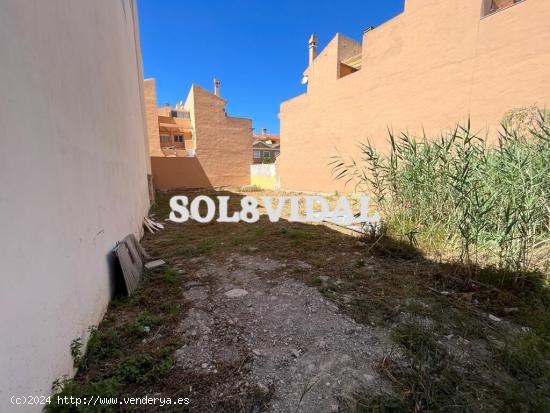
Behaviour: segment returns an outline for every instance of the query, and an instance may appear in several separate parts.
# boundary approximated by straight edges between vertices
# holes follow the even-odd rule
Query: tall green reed
[[[520,121],[511,114],[503,121],[496,144],[489,145],[486,137],[473,133],[469,122],[435,138],[424,136],[417,138],[407,133],[395,134],[389,130],[389,153],[382,153],[369,141],[360,145],[361,156],[358,161],[348,161],[339,155],[331,163],[334,177],[355,185],[356,190],[373,196],[382,212],[386,223],[402,237],[414,238],[418,234],[426,244],[438,249],[458,250],[459,261],[471,268],[473,264],[490,264],[506,270],[522,272],[533,268],[533,258],[538,252],[547,250],[550,233],[550,122],[547,114],[539,110],[533,118],[532,111],[527,126],[523,112]]]

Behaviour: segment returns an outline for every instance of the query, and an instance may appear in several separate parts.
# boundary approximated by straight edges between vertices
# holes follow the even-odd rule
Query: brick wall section
[[[386,141],[388,126],[397,132],[405,130],[420,134],[423,128],[431,135],[464,121],[470,116],[474,130],[495,129],[506,112],[514,108],[535,105],[550,107],[550,18],[550,0],[527,0],[482,19],[482,0],[454,1],[428,0],[406,0],[404,13],[375,29],[364,33],[362,44],[362,69],[338,80],[339,60],[355,48],[353,41],[341,36],[335,37],[306,71],[309,78],[307,93],[281,104],[281,154],[277,162],[283,189],[331,192],[344,189],[342,182],[336,182],[331,176],[329,162],[338,152],[358,158],[357,142],[368,138],[383,150],[388,148]]]
[[[225,109],[226,101],[223,99],[196,85],[192,85],[191,92],[193,103],[193,110],[190,110],[196,138],[196,155],[206,175],[213,186],[239,186],[248,185],[250,181],[250,159],[252,136],[252,120],[227,116]]]
[[[149,139],[149,151],[151,156],[163,156],[160,145],[159,127],[157,103],[155,79],[145,79],[144,82],[145,107],[146,111],[147,131]]]

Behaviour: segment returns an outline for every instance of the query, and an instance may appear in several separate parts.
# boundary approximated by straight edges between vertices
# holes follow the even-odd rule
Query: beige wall
[[[135,2],[128,0],[24,0],[1,0],[0,5],[0,209],[0,248],[2,259],[0,283],[0,411],[39,411],[38,406],[16,408],[8,404],[10,395],[48,395],[53,380],[73,373],[69,346],[72,339],[85,336],[89,327],[99,322],[109,301],[112,290],[111,267],[111,249],[128,233],[140,234],[142,218],[148,211],[147,164],[143,110],[140,97],[141,69],[135,23]]]
[[[307,93],[281,104],[281,154],[278,160],[282,187],[286,189],[321,191],[342,190],[342,183],[331,179],[329,163],[338,152],[357,157],[357,142],[369,138],[381,148],[386,148],[387,126],[396,131],[406,130],[419,134],[424,127],[428,133],[435,133],[471,118],[474,129],[486,131],[488,127],[496,128],[504,113],[513,108],[533,105],[546,106],[550,105],[550,2],[546,0],[528,0],[485,18],[481,18],[482,0],[455,1],[427,0],[407,0],[404,13],[381,26],[365,33],[362,42],[362,70],[338,79],[339,61],[351,56],[358,44],[342,36],[335,37],[305,72],[309,77]]]
[[[151,161],[154,174],[153,178],[156,189],[163,191],[168,190],[183,189],[210,188],[212,185],[200,163],[196,157],[166,157],[151,157]]]
[[[196,150],[196,155],[202,167],[213,186],[239,186],[248,185],[250,181],[250,157],[252,142],[252,123],[250,119],[239,118],[227,116],[225,109],[226,101],[198,86],[192,85],[192,92],[194,104],[191,116],[195,132]]]

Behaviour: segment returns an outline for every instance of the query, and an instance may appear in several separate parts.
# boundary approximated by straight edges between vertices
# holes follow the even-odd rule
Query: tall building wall
[[[50,0],[2,0],[0,4],[0,170],[0,217],[2,262],[0,284],[0,411],[7,412],[16,408],[10,404],[10,396],[49,395],[53,380],[74,374],[70,346],[72,339],[87,336],[88,328],[100,321],[109,302],[113,288],[111,249],[127,234],[134,233],[139,236],[142,230],[142,219],[148,212],[147,163],[141,83],[142,79],[135,5],[134,0]],[[18,406],[17,412],[40,411],[40,406]]]
[[[277,162],[283,189],[329,191],[345,189],[342,182],[336,182],[331,176],[329,164],[333,156],[340,154],[358,158],[357,142],[369,139],[382,150],[387,150],[387,128],[421,134],[423,129],[429,134],[436,134],[470,118],[474,129],[485,133],[489,128],[494,133],[504,114],[514,108],[535,105],[550,106],[550,18],[550,2],[543,0],[527,0],[495,14],[481,18],[482,0],[455,1],[427,0],[407,0],[403,13],[379,27],[364,34],[362,41],[362,69],[339,79],[339,60],[346,59],[358,44],[340,35],[336,36],[306,70],[309,80],[307,93],[281,104],[281,154]]]
[[[250,156],[252,144],[252,123],[250,119],[239,118],[227,116],[225,109],[226,101],[198,86],[192,85],[192,91],[194,104],[191,113],[195,133],[196,153],[197,158],[213,186],[239,186],[250,185],[250,167],[251,161]]]

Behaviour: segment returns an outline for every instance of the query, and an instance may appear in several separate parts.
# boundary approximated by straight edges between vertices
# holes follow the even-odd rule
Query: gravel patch
[[[215,374],[221,365],[243,360],[243,354],[248,355],[248,381],[262,391],[272,392],[270,412],[278,412],[325,412],[338,411],[340,399],[352,397],[355,390],[370,388],[374,391],[387,390],[387,382],[380,377],[373,367],[384,355],[384,332],[357,323],[341,313],[335,305],[322,297],[318,290],[285,276],[286,263],[263,257],[232,254],[223,264],[207,261],[195,277],[203,280],[206,273],[212,282],[208,289],[194,284],[184,292],[193,306],[179,328],[189,342],[176,352],[177,363],[183,368]]]

